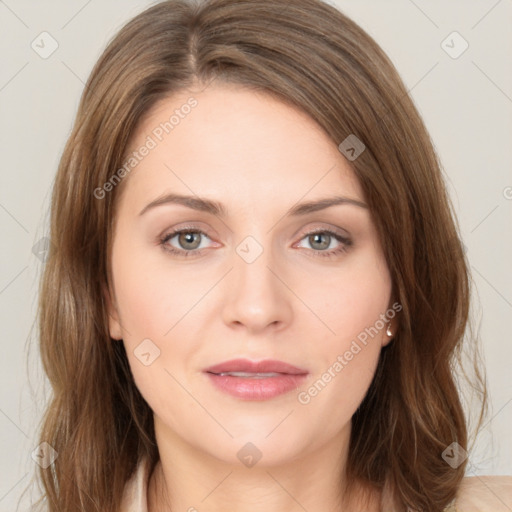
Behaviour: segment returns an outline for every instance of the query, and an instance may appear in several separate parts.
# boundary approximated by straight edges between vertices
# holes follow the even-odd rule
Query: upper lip
[[[223,362],[205,369],[204,371],[212,373],[237,372],[258,373],[265,373],[270,372],[297,375],[308,374],[307,370],[301,369],[287,363],[277,360],[252,361],[247,359],[235,359]]]

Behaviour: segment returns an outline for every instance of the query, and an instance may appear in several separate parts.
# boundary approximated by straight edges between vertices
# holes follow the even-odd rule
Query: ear
[[[109,319],[109,327],[110,337],[117,340],[121,340],[123,338],[121,326],[119,319],[119,315],[115,303],[111,298],[110,293],[107,286],[104,286],[103,290],[106,304],[107,304],[107,311]]]

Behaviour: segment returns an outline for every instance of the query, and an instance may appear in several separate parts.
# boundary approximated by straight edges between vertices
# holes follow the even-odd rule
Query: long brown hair
[[[209,0],[203,1],[169,0],[156,4],[132,19],[112,40],[96,64],[86,84],[71,133],[60,162],[52,196],[50,236],[52,242],[41,282],[39,320],[42,363],[54,391],[42,422],[40,441],[49,443],[59,455],[50,468],[39,468],[48,511],[117,512],[125,484],[143,456],[148,457],[152,469],[158,460],[152,413],[133,381],[123,344],[110,339],[105,288],[110,282],[110,253],[117,198],[125,180],[99,198],[97,192],[123,164],[130,138],[143,117],[156,102],[186,88],[215,80],[266,92],[310,115],[337,145],[354,134],[367,147],[351,165],[361,184],[384,250],[393,283],[393,296],[403,307],[393,342],[382,350],[375,377],[366,396],[354,416],[347,470],[349,482],[362,481],[378,488],[388,485],[401,510],[441,511],[454,497],[464,474],[467,460],[453,469],[440,454],[453,442],[469,450],[467,423],[454,370],[461,359],[463,339],[472,342],[474,335],[464,336],[469,317],[470,277],[455,215],[444,184],[441,166],[426,128],[392,62],[366,32],[338,10],[320,0]],[[474,360],[473,384],[485,404],[485,382]]]

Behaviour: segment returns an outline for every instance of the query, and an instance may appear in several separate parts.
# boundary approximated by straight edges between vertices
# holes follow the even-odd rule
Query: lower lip
[[[305,380],[307,374],[294,375],[290,374],[282,374],[278,377],[256,378],[248,378],[224,375],[224,376],[206,372],[212,383],[220,390],[235,397],[247,400],[265,400],[270,399],[298,388]]]

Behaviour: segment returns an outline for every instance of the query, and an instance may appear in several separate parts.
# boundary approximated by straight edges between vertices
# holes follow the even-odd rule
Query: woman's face
[[[382,346],[389,341],[384,320],[391,317],[391,280],[359,183],[341,151],[308,116],[268,96],[233,86],[216,86],[199,93],[183,92],[157,104],[139,126],[130,147],[131,165],[119,202],[112,253],[113,286],[110,312],[110,336],[123,340],[136,385],[154,413],[157,439],[185,445],[229,463],[245,463],[246,456],[261,457],[259,464],[277,464],[348,439],[351,418],[371,383]],[[245,376],[214,376],[205,369],[238,358],[252,361],[277,360],[292,365],[303,373],[295,377],[276,371],[257,376],[246,369]],[[322,208],[321,200],[341,197],[353,200]],[[190,197],[187,207],[183,201],[165,201],[168,194]],[[223,212],[213,212],[201,199],[219,205]],[[190,234],[171,234],[185,228]]]

